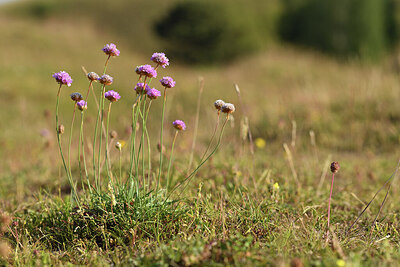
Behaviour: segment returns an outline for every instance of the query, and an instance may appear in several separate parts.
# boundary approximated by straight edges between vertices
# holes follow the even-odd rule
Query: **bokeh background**
[[[275,165],[288,169],[282,144],[289,144],[298,161],[297,166],[307,159],[310,166],[299,173],[300,177],[309,173],[318,177],[326,159],[335,156],[345,160],[344,167],[354,177],[368,177],[375,180],[378,171],[374,165],[395,166],[400,137],[400,95],[399,80],[400,60],[398,46],[400,30],[400,1],[394,0],[242,0],[194,1],[154,0],[144,1],[122,0],[18,0],[0,2],[0,111],[0,194],[16,196],[20,200],[37,188],[66,183],[57,178],[61,176],[54,130],[54,113],[57,85],[50,76],[61,69],[69,72],[74,80],[72,87],[63,89],[61,112],[66,127],[71,121],[73,104],[67,95],[76,91],[85,93],[89,84],[82,69],[102,73],[105,57],[101,50],[105,43],[114,42],[121,51],[121,56],[112,60],[107,72],[116,79],[112,89],[120,91],[123,100],[113,107],[111,128],[117,131],[121,140],[127,140],[130,121],[130,107],[135,98],[133,88],[138,76],[134,73],[135,66],[148,63],[152,52],[165,52],[170,59],[171,66],[159,72],[160,77],[170,74],[178,83],[170,94],[166,120],[183,119],[189,126],[177,149],[189,154],[193,135],[200,84],[204,81],[204,90],[201,96],[198,142],[195,152],[202,151],[214,127],[216,113],[211,104],[218,98],[236,104],[237,109],[221,153],[229,154],[229,146],[249,146],[249,128],[253,138],[260,171]],[[87,129],[94,125],[95,111],[89,105]],[[159,116],[161,103],[154,104],[152,116]],[[240,99],[234,87],[234,83],[240,87]],[[158,135],[158,125],[153,125],[154,136]],[[165,137],[170,140],[172,131]],[[3,200],[6,207],[9,200]]]

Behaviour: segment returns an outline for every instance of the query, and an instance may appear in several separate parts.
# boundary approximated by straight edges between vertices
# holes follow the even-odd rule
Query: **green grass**
[[[93,12],[83,11],[74,20],[70,19],[78,7],[70,6],[55,6],[48,16],[37,18],[12,6],[5,8],[0,17],[0,57],[1,103],[0,124],[0,209],[12,215],[13,223],[6,233],[0,232],[0,239],[9,243],[13,249],[7,259],[1,258],[0,263],[17,265],[74,264],[107,265],[114,264],[163,265],[288,265],[296,257],[306,265],[337,266],[343,259],[348,266],[396,265],[399,260],[399,203],[396,179],[374,231],[370,234],[370,227],[384,196],[383,192],[357,224],[353,233],[345,234],[347,229],[376,191],[393,172],[398,161],[400,98],[398,76],[391,57],[382,65],[361,65],[357,62],[339,62],[315,53],[274,44],[268,50],[225,66],[213,67],[189,67],[172,61],[166,72],[177,80],[177,87],[170,91],[165,121],[181,118],[187,122],[188,130],[179,136],[175,149],[174,181],[185,176],[194,128],[199,75],[204,78],[205,86],[201,101],[200,124],[194,160],[199,160],[212,133],[216,117],[212,103],[219,98],[235,103],[237,109],[233,122],[228,124],[221,148],[190,183],[179,202],[150,205],[151,209],[144,211],[131,205],[123,196],[117,196],[119,207],[111,209],[109,197],[93,198],[79,212],[69,204],[69,186],[58,158],[55,135],[45,139],[39,135],[42,128],[52,131],[57,86],[51,77],[51,73],[64,69],[74,77],[72,89],[63,88],[60,114],[65,126],[69,125],[73,107],[67,96],[74,91],[86,92],[88,84],[80,68],[81,64],[89,71],[101,72],[104,59],[101,49],[105,43],[116,42],[122,54],[110,62],[109,73],[115,77],[115,87],[125,100],[113,106],[111,129],[118,132],[118,139],[128,141],[130,101],[134,100],[133,85],[136,81],[135,66],[147,62],[153,50],[160,51],[161,46],[147,28],[134,28],[128,39],[124,29],[102,28]],[[336,177],[332,202],[331,223],[336,237],[326,245],[327,203],[330,185],[327,162],[340,161],[341,169]],[[246,115],[254,138],[262,138],[267,142],[264,148],[256,147],[252,156],[248,138],[241,139]],[[154,103],[148,126],[153,135],[152,145],[157,143],[161,102]],[[296,184],[284,147],[284,142],[289,146],[300,187]],[[87,129],[93,128],[96,113],[89,108]],[[137,3],[136,13],[138,22],[145,18],[142,4]],[[170,148],[174,132],[165,130],[165,146]],[[123,167],[129,166],[129,150],[123,150]],[[232,83],[239,84],[242,98],[240,105]],[[118,154],[114,149],[110,156],[116,171]],[[171,3],[153,2],[160,10]],[[151,224],[153,218],[159,216],[163,224]],[[150,20],[158,13],[148,8]],[[315,146],[310,139],[311,129],[315,134]],[[293,132],[292,121],[296,122],[296,133]],[[154,153],[154,165],[159,161]],[[273,187],[277,181],[279,189]]]

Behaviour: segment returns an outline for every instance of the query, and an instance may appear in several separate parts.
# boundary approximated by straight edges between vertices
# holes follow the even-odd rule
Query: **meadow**
[[[84,71],[102,73],[106,57],[101,49],[108,43],[115,43],[122,54],[110,60],[107,72],[115,78],[110,88],[119,92],[122,99],[113,105],[109,127],[118,133],[110,148],[110,159],[114,172],[118,173],[119,152],[114,147],[116,141],[125,142],[127,146],[122,147],[122,170],[128,171],[132,104],[135,100],[136,66],[150,63],[152,52],[161,52],[162,43],[151,31],[150,21],[171,2],[158,1],[156,9],[149,3],[138,3],[132,14],[142,23],[128,29],[110,13],[108,25],[107,14],[100,15],[88,10],[93,2],[87,0],[81,9],[65,3],[30,13],[17,3],[0,7],[0,79],[1,83],[0,114],[0,265],[172,265],[203,265],[350,266],[399,265],[399,208],[397,170],[399,160],[400,110],[399,62],[395,53],[388,54],[381,63],[367,64],[354,60],[339,60],[310,50],[297,48],[277,42],[270,43],[266,50],[224,65],[190,66],[170,59],[170,66],[159,70],[159,77],[170,75],[177,83],[168,93],[164,129],[165,162],[169,161],[174,132],[170,124],[175,119],[183,119],[188,127],[176,140],[171,181],[177,183],[199,162],[213,133],[217,117],[214,101],[220,99],[235,104],[236,110],[228,121],[220,147],[180,194],[172,195],[172,202],[159,204],[157,198],[144,198],[148,203],[139,209],[112,210],[101,198],[93,198],[86,208],[78,209],[71,202],[71,188],[59,156],[54,120],[58,86],[52,77],[55,72],[66,70],[74,80],[71,87],[63,87],[59,110],[66,129],[62,142],[67,145],[74,104],[68,96],[74,92],[87,93],[88,81]],[[155,100],[149,115],[148,129],[152,136],[152,164],[156,170],[159,159],[157,150],[162,104],[162,100]],[[385,205],[379,210],[386,191],[382,191],[351,230],[347,231],[364,207],[393,173],[393,181]],[[327,216],[329,192],[331,184],[329,166],[332,161],[339,161],[341,168],[336,175],[331,204],[330,233],[327,239]],[[85,148],[90,153],[92,131],[97,115],[93,98],[89,96],[85,127],[89,130]],[[79,125],[78,116],[73,133],[72,158],[73,172],[77,174]],[[380,216],[373,227],[372,222],[379,211]],[[84,195],[82,187],[78,186],[78,194]],[[101,213],[94,209],[96,200]],[[193,164],[188,165],[193,152]],[[120,7],[124,2],[119,0],[116,5]],[[97,218],[87,221],[85,216]],[[96,83],[97,97],[100,91]],[[148,11],[145,16],[140,10]]]

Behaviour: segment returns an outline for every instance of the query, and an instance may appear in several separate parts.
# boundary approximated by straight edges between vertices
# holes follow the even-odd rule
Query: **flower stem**
[[[87,180],[88,186],[91,195],[92,191],[90,183],[88,176],[87,165],[86,166],[85,151],[84,140],[83,127],[84,117],[84,113],[82,110],[81,115],[81,124],[80,135],[80,139],[82,150],[82,155],[84,168],[86,180]],[[79,158],[80,160],[80,157]]]
[[[131,147],[130,172],[129,179],[131,182],[130,191],[132,195],[134,183],[135,182],[138,184],[137,178],[137,174],[136,153],[135,155],[136,147],[136,136],[137,122],[139,111],[140,104],[142,100],[142,95],[139,95],[136,99],[136,100],[132,107],[132,124],[131,143]],[[135,181],[134,180],[133,169],[135,163]]]
[[[113,183],[112,178],[112,173],[110,169],[109,162],[108,153],[108,143],[109,121],[111,109],[112,102],[110,102],[109,105],[107,115],[106,130],[106,134],[105,139],[106,137],[105,144],[106,148],[105,149],[105,163],[108,176],[109,180],[110,178],[112,183]]]
[[[98,158],[98,176],[99,186],[101,186],[101,159],[102,141],[103,135],[104,134],[100,133],[99,147]],[[99,112],[101,113],[101,117],[100,122],[101,120],[101,126],[100,126],[102,129],[104,122],[104,100],[105,102],[104,96],[105,90],[105,86],[104,84],[102,90],[101,95]]]
[[[170,158],[168,166],[167,177],[167,182],[166,189],[167,193],[168,193],[170,181],[170,171],[172,163],[173,157],[173,153],[176,139],[178,134],[178,130],[177,130],[174,137],[172,144],[172,145],[171,151]]]
[[[91,80],[90,79],[89,86],[85,99],[85,102],[87,102],[88,96],[90,92],[90,90],[93,86],[92,85],[93,81]]]
[[[71,124],[69,140],[68,151],[68,167],[70,175],[72,178],[71,164],[70,157],[71,159],[70,151],[71,153],[71,148],[72,138],[74,122],[75,118],[76,106],[77,106],[76,102],[75,102]]]
[[[331,185],[330,194],[328,202],[328,214],[327,229],[328,227],[327,232],[327,240],[328,238],[328,234],[330,230],[330,215],[331,203],[331,199],[333,190],[334,180],[334,173],[332,173],[332,181]]]
[[[56,127],[57,139],[60,153],[65,171],[71,187],[72,193],[74,197],[78,204],[79,206],[79,200],[76,194],[76,192],[72,179],[69,174],[67,166],[65,160],[62,150],[60,135],[59,130],[58,132],[59,122],[59,101],[61,89],[62,85],[60,84],[57,95],[56,108],[56,119],[55,117],[56,123]]]
[[[122,165],[121,156],[122,152],[120,148],[119,150],[119,183],[121,183],[122,179]]]
[[[158,191],[160,183],[161,174],[162,170],[163,158],[163,128],[164,124],[165,106],[167,97],[166,93],[166,89],[167,89],[165,86],[164,90],[164,94],[162,112],[161,126],[160,137],[160,160],[159,171],[156,188],[156,196],[158,193]]]
[[[201,158],[200,162],[203,161],[203,160],[209,149],[215,136],[217,130],[219,125],[220,111],[218,111],[218,113],[216,125],[213,133],[207,148],[206,149],[204,153]]]
[[[145,131],[146,125],[145,120],[146,102],[146,97],[145,97],[143,102],[142,121],[142,135],[141,139],[142,153],[142,172],[143,188],[145,188]],[[138,157],[139,159],[139,154]]]
[[[199,164],[195,170],[190,174],[180,183],[176,186],[171,191],[167,196],[166,200],[163,202],[165,203],[174,191],[184,184],[186,183],[186,184],[182,191],[179,195],[178,198],[184,192],[191,179],[197,172],[202,166],[205,162],[207,162],[210,157],[216,152],[220,145],[225,127],[229,119],[229,115],[228,115],[223,125],[219,136],[218,141],[215,147],[211,153],[202,161]]]
[[[147,139],[148,149],[148,183],[148,188],[150,188],[150,184],[151,170],[151,145],[149,135],[147,128],[147,122],[150,109],[152,102],[151,98],[146,112],[145,126],[145,130]]]

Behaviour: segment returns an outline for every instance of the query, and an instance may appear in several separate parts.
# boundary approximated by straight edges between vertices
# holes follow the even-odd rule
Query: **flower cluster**
[[[169,60],[165,55],[164,53],[153,53],[151,60],[157,64],[158,65],[162,66],[164,68],[169,65]]]
[[[111,102],[115,102],[117,101],[121,98],[119,94],[117,94],[119,93],[113,90],[109,90],[111,91],[107,91],[104,95],[104,97],[110,101]]]
[[[157,77],[157,72],[152,66],[147,64],[148,65],[141,65],[136,67],[135,71],[138,75],[143,76],[145,76],[149,78]]]
[[[113,78],[109,75],[105,74],[98,78],[98,81],[102,84],[107,85],[111,85],[113,82]]]
[[[54,73],[52,77],[55,78],[56,82],[60,84],[61,85],[67,85],[68,87],[71,86],[73,80],[72,79],[68,73],[64,71],[61,71],[57,73]]]
[[[176,82],[170,77],[166,76],[167,77],[163,77],[160,81],[161,85],[166,88],[171,88],[175,86]]]
[[[153,100],[160,96],[161,96],[161,92],[154,88],[147,90],[147,95],[149,99]]]
[[[143,91],[144,83],[137,83],[134,89],[135,90],[137,94],[141,94]],[[150,86],[149,88],[148,84],[146,84],[144,92],[145,93],[150,90]]]
[[[66,173],[70,183],[73,198],[79,203],[79,196],[76,192],[75,182],[73,178],[73,170],[70,165],[74,120],[77,107],[81,112],[81,125],[79,139],[79,174],[85,171],[89,192],[100,193],[105,167],[109,178],[113,178],[113,158],[110,153],[109,147],[113,144],[119,152],[119,162],[120,166],[119,181],[115,179],[115,183],[119,183],[122,179],[122,164],[123,148],[125,143],[122,139],[117,142],[118,133],[109,129],[112,103],[119,101],[121,97],[118,92],[111,90],[106,91],[104,86],[113,84],[113,77],[105,73],[106,67],[112,57],[120,56],[120,52],[114,43],[104,45],[102,51],[108,56],[106,60],[103,75],[99,76],[96,72],[89,72],[87,75],[89,86],[87,93],[84,98],[79,92],[70,94],[70,98],[75,102],[71,124],[67,161],[65,160],[59,135],[64,133],[65,127],[58,121],[61,85],[71,86],[72,80],[68,73],[64,71],[52,74],[60,86],[57,96],[56,115],[56,120],[59,148]],[[129,128],[130,140],[130,166],[126,168],[130,170],[129,178],[131,181],[128,190],[130,199],[134,198],[133,192],[139,197],[142,190],[152,192],[151,184],[145,187],[145,180],[150,180],[151,163],[147,172],[146,162],[151,160],[151,147],[147,123],[152,102],[163,94],[158,90],[149,86],[153,78],[157,78],[157,68],[161,66],[163,68],[169,66],[169,60],[164,53],[156,52],[151,57],[152,65],[141,65],[136,67],[135,72],[139,75],[139,79],[135,85],[134,90],[140,96],[132,101],[132,124]],[[168,168],[163,167],[163,156],[166,152],[166,147],[163,143],[165,109],[167,101],[167,88],[175,88],[176,82],[171,77],[165,76],[159,81],[164,88],[161,118],[160,135],[158,146],[160,154],[158,179],[154,194],[158,196],[160,181],[161,177],[166,177],[166,190],[175,189],[181,184],[175,186],[169,182],[174,181],[171,170],[175,142],[179,132],[187,129],[184,121],[180,120],[173,121],[171,126],[176,129],[170,152]],[[90,89],[96,98],[93,81],[99,81],[101,90],[97,107],[97,118],[94,130],[94,136],[92,146],[93,168],[94,182],[96,186],[92,186],[86,164],[85,155],[85,141],[83,127],[87,108]],[[228,114],[215,147],[210,153],[205,152],[203,157],[196,169],[183,180],[189,182],[199,169],[215,152],[219,146],[224,128],[229,118],[229,114],[235,111],[234,105],[218,99],[214,104],[218,111],[218,117],[220,111]],[[107,116],[104,116],[106,98],[109,102]],[[108,184],[113,195],[114,186],[120,186],[113,182]],[[213,143],[213,139],[218,127],[219,116],[215,130],[208,147]],[[115,196],[111,195],[111,205],[116,205]],[[168,170],[166,176],[162,174],[164,168]],[[138,131],[141,131],[141,139],[136,136]],[[101,151],[104,146],[106,151]]]
[[[110,56],[118,56],[120,55],[120,51],[117,48],[115,44],[111,43],[110,44],[106,44],[102,50],[104,53]]]

